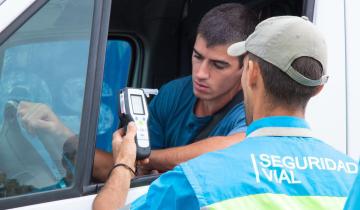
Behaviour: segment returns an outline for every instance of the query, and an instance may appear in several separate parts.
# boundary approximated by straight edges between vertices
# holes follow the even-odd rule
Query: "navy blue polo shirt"
[[[186,145],[192,142],[197,136],[204,126],[211,121],[212,116],[198,117],[193,112],[196,101],[196,98],[193,92],[192,76],[188,76],[170,82],[166,84],[160,89],[159,93],[151,102],[149,106],[149,132],[152,149],[160,149]],[[244,107],[242,102],[233,107],[215,127],[209,134],[209,137],[214,136],[224,136],[238,132],[246,132],[246,127]]]

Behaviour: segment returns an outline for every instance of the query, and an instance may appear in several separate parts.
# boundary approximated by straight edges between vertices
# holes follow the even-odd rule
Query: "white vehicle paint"
[[[342,1],[334,0],[317,0],[315,6],[314,17],[314,21],[317,26],[324,34],[328,45],[328,73],[330,76],[328,81],[320,95],[310,100],[307,111],[307,119],[315,132],[317,132],[319,137],[326,140],[330,144],[342,152],[346,152],[346,95],[345,60],[345,48],[344,13],[344,4]]]
[[[20,15],[37,0],[1,0],[0,3],[0,33],[7,27]]]
[[[359,11],[360,7],[360,1],[354,0],[345,0],[345,10],[346,14],[345,19],[346,23],[345,27],[346,37],[346,65],[347,69],[346,73],[347,77],[347,122],[348,126],[347,141],[347,153],[357,160],[360,156],[360,136],[359,132],[360,118],[360,96],[359,92],[360,88],[360,64],[359,60],[360,38],[360,25],[358,20],[360,19],[360,15]]]
[[[320,137],[339,150],[350,155],[355,159],[359,159],[360,149],[359,133],[357,129],[360,122],[360,111],[358,107],[360,107],[360,99],[358,90],[360,89],[360,73],[358,70],[360,66],[356,56],[360,46],[360,41],[358,38],[360,35],[360,28],[357,21],[360,17],[358,10],[360,9],[360,3],[355,0],[337,1],[339,0],[317,0],[316,3],[314,17],[314,22],[323,33],[327,39],[328,51],[328,73],[330,77],[321,94],[310,101],[308,108],[307,117],[313,129],[317,132]]]
[[[88,195],[90,196],[85,196],[77,198],[74,198],[56,201],[47,203],[43,203],[35,205],[28,206],[10,209],[13,210],[50,210],[48,209],[55,210],[62,210],[66,209],[77,210],[75,209],[82,210],[91,210],[92,204],[93,201],[96,195]],[[142,187],[138,187],[130,189],[127,199],[126,204],[129,204],[136,199],[147,192],[148,188],[148,186],[144,186]]]

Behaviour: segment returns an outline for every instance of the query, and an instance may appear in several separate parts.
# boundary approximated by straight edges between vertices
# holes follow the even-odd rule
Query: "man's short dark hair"
[[[197,33],[205,39],[207,43],[207,47],[210,47],[218,45],[230,44],[241,41],[245,40],[255,29],[255,27],[258,22],[256,15],[252,10],[239,3],[227,3],[215,7],[205,14],[201,20],[198,29]]]
[[[316,94],[317,87],[304,86],[298,83],[292,79],[286,74],[277,67],[270,63],[251,53],[248,53],[249,59],[255,61],[259,65],[261,74],[264,82],[264,87],[267,93],[271,98],[273,103],[288,106],[305,108],[310,98]],[[321,64],[316,60],[310,57],[300,57],[292,62],[292,67],[304,76],[311,79],[319,79],[322,75],[323,72]]]

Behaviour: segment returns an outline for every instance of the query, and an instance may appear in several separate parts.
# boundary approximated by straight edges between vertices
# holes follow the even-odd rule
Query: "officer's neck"
[[[280,107],[275,108],[277,109],[271,110],[262,110],[258,112],[254,112],[253,120],[255,121],[255,120],[266,117],[277,116],[289,116],[301,118],[305,118],[304,112],[302,112],[299,110],[294,110],[284,109]]]
[[[262,101],[259,96],[259,100],[254,103],[253,112],[253,120],[255,120],[266,117],[275,116],[290,116],[302,118],[305,118],[305,109],[299,106],[291,107],[287,105],[277,104],[270,100],[266,100],[266,96],[265,98],[264,96]]]

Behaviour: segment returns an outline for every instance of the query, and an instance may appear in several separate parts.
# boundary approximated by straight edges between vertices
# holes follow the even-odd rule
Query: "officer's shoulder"
[[[257,146],[258,148],[258,144],[255,145],[254,142],[249,141],[245,139],[245,140],[230,146],[226,148],[204,154],[193,159],[189,161],[187,161],[191,164],[196,164],[204,162],[209,162],[219,164],[223,161],[233,160],[234,159],[239,160],[243,158],[246,159],[248,156],[248,151],[253,151]]]

